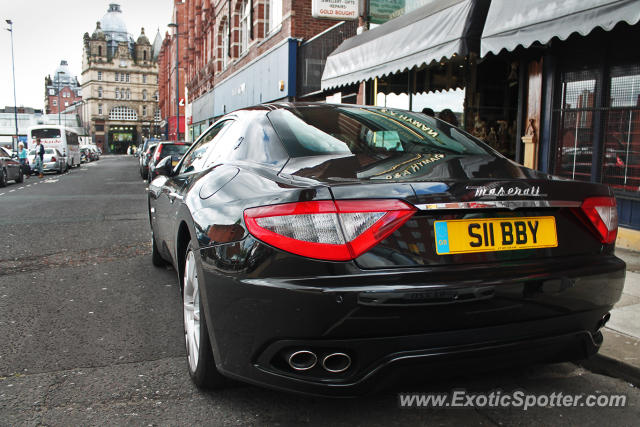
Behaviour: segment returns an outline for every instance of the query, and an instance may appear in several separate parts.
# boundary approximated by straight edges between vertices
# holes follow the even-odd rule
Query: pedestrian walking
[[[45,151],[44,147],[41,143],[41,142],[40,138],[37,138],[36,142],[37,144],[35,150],[35,168],[38,172],[39,173],[38,177],[43,179],[43,160]]]
[[[21,141],[19,144],[18,154],[19,160],[23,173],[28,178],[30,177],[30,173],[28,159],[28,153],[26,149],[25,150],[24,145]]]

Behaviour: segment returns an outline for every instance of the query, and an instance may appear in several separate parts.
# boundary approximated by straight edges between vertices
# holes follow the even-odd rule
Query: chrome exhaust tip
[[[351,360],[350,356],[344,353],[333,353],[324,357],[322,361],[322,365],[325,370],[332,373],[340,373],[346,371],[351,365]]]
[[[297,371],[305,371],[313,368],[317,363],[317,356],[313,352],[306,350],[302,350],[293,352],[288,356],[287,361],[289,366],[293,369]]]

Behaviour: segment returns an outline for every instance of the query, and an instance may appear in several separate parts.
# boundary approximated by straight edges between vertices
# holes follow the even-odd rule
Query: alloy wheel
[[[187,253],[184,271],[184,275],[183,306],[184,320],[185,340],[189,365],[191,372],[195,372],[198,366],[198,362],[200,343],[200,300],[198,282],[198,277],[195,262],[195,255],[190,249]]]

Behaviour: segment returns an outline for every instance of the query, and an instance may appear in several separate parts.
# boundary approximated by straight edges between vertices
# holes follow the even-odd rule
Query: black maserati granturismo
[[[154,265],[172,264],[182,290],[185,339],[190,376],[199,387],[222,388],[228,378],[290,391],[333,396],[358,395],[402,373],[439,372],[450,366],[504,367],[509,364],[574,360],[597,353],[609,312],[622,293],[626,265],[613,254],[618,225],[614,194],[606,185],[566,180],[523,167],[456,127],[419,113],[380,107],[302,103],[280,103],[256,106],[225,115],[200,136],[174,168],[169,157],[155,166],[158,177],[149,184],[148,203]]]

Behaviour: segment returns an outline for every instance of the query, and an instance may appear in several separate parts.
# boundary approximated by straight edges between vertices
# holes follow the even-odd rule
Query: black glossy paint
[[[541,188],[541,194],[518,199],[580,201],[589,196],[610,196],[607,186],[558,180],[495,155],[447,156],[430,161],[400,152],[373,163],[352,155],[289,158],[265,116],[271,109],[290,108],[289,104],[261,106],[232,113],[242,127],[242,138],[230,142],[225,155],[204,170],[178,174],[157,177],[148,187],[151,226],[163,256],[174,265],[180,278],[186,241],[194,240],[200,248],[198,263],[204,306],[214,355],[218,369],[227,376],[275,388],[327,395],[354,395],[371,389],[381,376],[399,369],[433,369],[478,360],[484,369],[515,361],[562,360],[594,354],[600,344],[599,322],[621,296],[626,265],[613,254],[613,245],[602,245],[572,208],[530,208],[522,210],[420,211],[400,229],[359,258],[349,262],[329,262],[304,258],[270,247],[251,236],[244,227],[243,210],[252,207],[299,201],[372,198],[396,198],[414,204],[501,199],[476,194],[475,186]],[[558,248],[440,256],[434,252],[433,220],[472,216],[554,215],[558,224]],[[283,354],[294,349],[310,349],[322,355],[335,351],[348,352],[354,364],[342,374],[331,374],[319,368],[297,373],[284,364]]]

